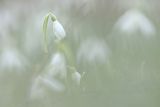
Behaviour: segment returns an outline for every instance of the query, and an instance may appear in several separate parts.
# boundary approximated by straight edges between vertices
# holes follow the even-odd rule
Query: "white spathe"
[[[132,34],[139,31],[146,37],[151,37],[149,36],[155,35],[156,31],[155,27],[151,21],[140,11],[136,9],[132,9],[130,10],[129,10],[122,15],[118,20],[115,25],[115,28],[123,32],[130,34]]]
[[[55,20],[53,23],[53,31],[57,40],[58,41],[62,40],[66,35],[66,33],[62,25],[59,21]]]

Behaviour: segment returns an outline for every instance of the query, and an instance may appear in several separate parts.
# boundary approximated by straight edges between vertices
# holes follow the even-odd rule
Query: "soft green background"
[[[11,70],[7,69],[3,70],[0,67],[0,107],[159,107],[160,105],[160,36],[159,38],[160,21],[159,0],[116,0],[0,0],[0,56],[6,45],[18,48],[16,49],[24,55],[28,62],[27,67],[23,70],[18,71],[18,73],[16,68]],[[44,69],[50,61],[52,55],[56,50],[52,39],[50,38],[49,44],[49,53],[45,55],[43,48],[43,37],[42,26],[44,17],[49,11],[53,12],[64,26],[67,35],[65,41],[71,49],[75,60],[75,64],[79,73],[83,74],[84,71],[86,73],[81,80],[81,86],[76,87],[68,80],[69,84],[67,90],[61,93],[57,93],[46,89],[46,95],[41,98],[34,99],[30,99],[30,89],[33,83],[35,77],[45,71]],[[133,8],[138,8],[149,18],[156,28],[156,35],[148,40],[138,32],[128,36],[125,34],[113,29],[115,23],[124,12]],[[103,43],[107,44],[109,53],[104,61],[101,61],[102,56],[98,57],[101,60],[88,61],[86,57],[82,58],[82,61],[78,61],[77,56],[79,51],[79,47],[87,41],[88,39],[93,45],[96,40],[100,41],[99,44]],[[48,25],[48,35],[51,37],[53,34],[51,24]],[[88,47],[88,52],[84,55],[93,55]]]

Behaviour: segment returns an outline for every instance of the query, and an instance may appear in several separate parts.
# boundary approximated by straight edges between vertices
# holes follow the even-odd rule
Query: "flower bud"
[[[74,83],[78,86],[80,85],[81,75],[79,72],[76,71],[72,73],[72,79]]]

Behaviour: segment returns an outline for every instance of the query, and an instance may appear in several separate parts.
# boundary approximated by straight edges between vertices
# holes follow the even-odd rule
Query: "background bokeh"
[[[160,107],[160,46],[160,31],[160,12],[159,10],[160,0],[80,0],[0,0],[0,106],[3,107],[99,107]],[[49,41],[48,45],[49,51],[48,55],[44,52],[43,43],[43,32],[42,28],[44,17],[49,12],[54,13],[66,31],[66,36],[64,41],[72,54],[72,58],[76,69],[81,75],[80,85],[76,86],[71,79],[69,73],[66,80],[58,76],[51,79],[46,79],[56,69],[65,70],[63,68],[67,62],[64,62],[65,58],[58,57],[61,62],[56,62],[52,61],[57,53],[56,47],[53,38],[52,23],[49,21],[48,29]],[[53,63],[56,63],[56,66],[50,67]],[[49,85],[54,84],[54,87]]]

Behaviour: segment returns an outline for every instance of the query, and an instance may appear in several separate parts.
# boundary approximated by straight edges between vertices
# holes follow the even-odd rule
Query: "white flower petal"
[[[53,22],[53,31],[57,40],[62,40],[66,35],[66,33],[63,27],[60,22],[56,20],[56,21]]]
[[[33,99],[31,100],[36,99],[42,98],[47,95],[48,91],[46,90],[50,90],[54,92],[61,92],[65,91],[65,87],[64,84],[63,84],[57,80],[53,78],[51,78],[48,76],[49,77],[45,76],[41,76],[41,75],[36,78],[35,79],[33,82],[32,87],[31,85],[30,98]]]
[[[41,85],[41,77],[40,76],[36,78],[33,82],[32,86],[31,87],[30,94],[30,98],[33,99],[42,98],[45,94],[44,86],[43,88]]]
[[[65,90],[65,86],[57,80],[53,78],[41,78],[42,82],[48,87],[52,89],[54,91],[59,92],[63,92]]]

